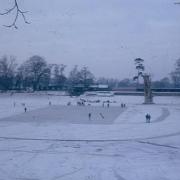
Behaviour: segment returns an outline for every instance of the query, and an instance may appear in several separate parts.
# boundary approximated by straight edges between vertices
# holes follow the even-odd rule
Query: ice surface
[[[133,96],[95,97],[85,97],[83,96],[78,98],[65,96],[60,96],[57,92],[55,96],[51,94],[15,94],[11,96],[10,94],[0,94],[0,180],[56,180],[60,179],[65,180],[160,180],[180,180],[180,97],[155,97],[156,104],[152,105],[142,105],[143,97]],[[91,106],[81,107],[77,107],[76,103],[81,98],[87,99]],[[145,113],[150,113],[152,117],[150,124],[145,123]],[[102,107],[102,101],[111,100],[110,108]],[[89,122],[88,115],[90,111],[94,116]],[[127,108],[123,109],[119,105],[125,102]],[[24,113],[24,103],[29,112]],[[99,113],[103,114],[105,119],[100,118]],[[71,102],[71,107],[67,106],[67,102]],[[96,99],[101,102],[95,103]],[[48,105],[51,101],[51,106]]]

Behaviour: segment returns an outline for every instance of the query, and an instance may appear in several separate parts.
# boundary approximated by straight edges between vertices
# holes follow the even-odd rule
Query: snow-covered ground
[[[155,104],[151,105],[142,105],[143,97],[137,96],[92,97],[85,97],[83,96],[78,98],[48,94],[0,94],[0,180],[65,180],[180,180],[180,97],[154,97]],[[75,105],[79,99],[86,99],[88,105],[84,107]],[[152,117],[151,124],[145,123],[145,113],[150,113]],[[110,107],[103,107],[103,101],[111,100]],[[120,108],[121,103],[125,103],[127,108]],[[24,106],[26,106],[28,111],[24,114]],[[88,113],[92,114],[91,120],[88,117]],[[71,102],[71,106],[67,106],[67,102]],[[100,114],[104,116],[103,120]]]

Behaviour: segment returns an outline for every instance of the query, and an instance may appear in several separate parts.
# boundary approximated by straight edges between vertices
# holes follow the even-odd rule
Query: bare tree
[[[31,57],[30,56],[29,60],[25,61],[23,65],[22,63],[21,69],[22,73],[20,73],[24,76],[23,79],[27,80],[25,81],[30,83],[29,84],[33,86],[33,89],[34,91],[39,89],[48,85],[50,80],[50,68],[46,62],[41,56],[36,55]]]
[[[0,59],[0,87],[5,90],[8,90],[13,87],[13,79],[14,81],[16,67],[17,65],[15,61],[15,58],[11,56],[9,59],[7,56],[5,56]]]
[[[17,21],[20,15],[21,16],[22,16],[23,19],[26,24],[30,24],[27,20],[25,14],[29,11],[25,11],[21,10],[20,6],[19,8],[18,0],[12,0],[14,1],[14,5],[10,8],[5,11],[4,13],[0,13],[0,15],[8,15],[13,13],[14,11],[15,13],[15,17],[13,21],[10,25],[3,25],[6,27],[13,27],[17,29],[18,28],[16,22],[17,24]]]
[[[80,72],[80,82],[85,86],[83,87],[88,88],[89,86],[89,85],[93,84],[94,79],[94,75],[92,73],[87,67],[83,67],[80,71],[79,74]]]
[[[53,76],[54,74],[54,83],[55,85],[61,87],[59,88],[63,88],[63,87],[65,83],[67,78],[65,77],[64,73],[66,66],[67,65],[61,64],[55,64],[54,67]]]
[[[71,71],[70,71],[68,79],[69,86],[73,86],[79,84],[80,82],[80,75],[79,70],[77,65],[75,65]]]
[[[77,65],[75,66],[74,67],[71,71],[70,71],[68,79],[68,90],[70,94],[72,94],[77,95],[82,93],[88,89],[89,85],[91,85],[92,84],[94,80],[94,76],[87,67],[83,67],[83,68],[79,70]]]

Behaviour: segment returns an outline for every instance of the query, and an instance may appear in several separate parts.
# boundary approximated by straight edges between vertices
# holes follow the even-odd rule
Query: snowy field
[[[137,96],[92,97],[76,97],[61,96],[56,92],[56,96],[45,94],[6,94],[0,94],[0,180],[180,180],[180,97],[154,97],[155,104],[151,105],[142,105],[143,97]],[[88,100],[85,107],[77,106],[77,102],[81,98]],[[151,124],[145,123],[145,113],[150,113],[152,117]],[[109,109],[107,106],[103,107],[103,101],[111,101]],[[121,103],[125,103],[127,108],[121,108]],[[88,113],[92,114],[91,119],[88,118]],[[24,112],[24,107],[27,107],[27,113]],[[67,102],[71,102],[71,106],[67,106]]]

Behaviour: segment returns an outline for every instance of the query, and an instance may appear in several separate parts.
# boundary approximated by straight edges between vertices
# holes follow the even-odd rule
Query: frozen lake
[[[180,172],[180,97],[154,97],[155,105],[142,105],[143,97],[127,96],[101,97],[84,97],[76,98],[65,96],[53,96],[45,94],[15,94],[11,96],[10,94],[0,94],[0,180],[10,180],[14,179],[23,180],[123,180],[132,180],[136,179],[141,180],[179,180]],[[91,106],[80,107],[75,104],[81,98],[86,99]],[[150,124],[145,123],[145,114],[150,112],[152,119]],[[111,100],[110,108],[102,107],[102,101]],[[120,108],[120,103],[126,103],[126,108]],[[88,120],[88,113],[92,113],[92,119]],[[24,113],[24,103],[29,112]],[[72,106],[67,106],[67,102],[71,102]],[[100,116],[100,112],[104,115],[104,119]],[[51,106],[48,105],[51,101]]]
[[[70,106],[56,105],[52,105],[52,106],[30,111],[26,113],[21,114],[6,118],[1,119],[0,121],[7,121],[26,122],[35,123],[33,122],[42,123],[46,122],[53,123],[58,123],[83,124],[113,124],[114,120],[126,109],[122,108],[113,106],[114,107],[105,108],[98,106],[84,106],[86,107],[80,106]],[[91,118],[89,120],[89,113],[91,114]]]

